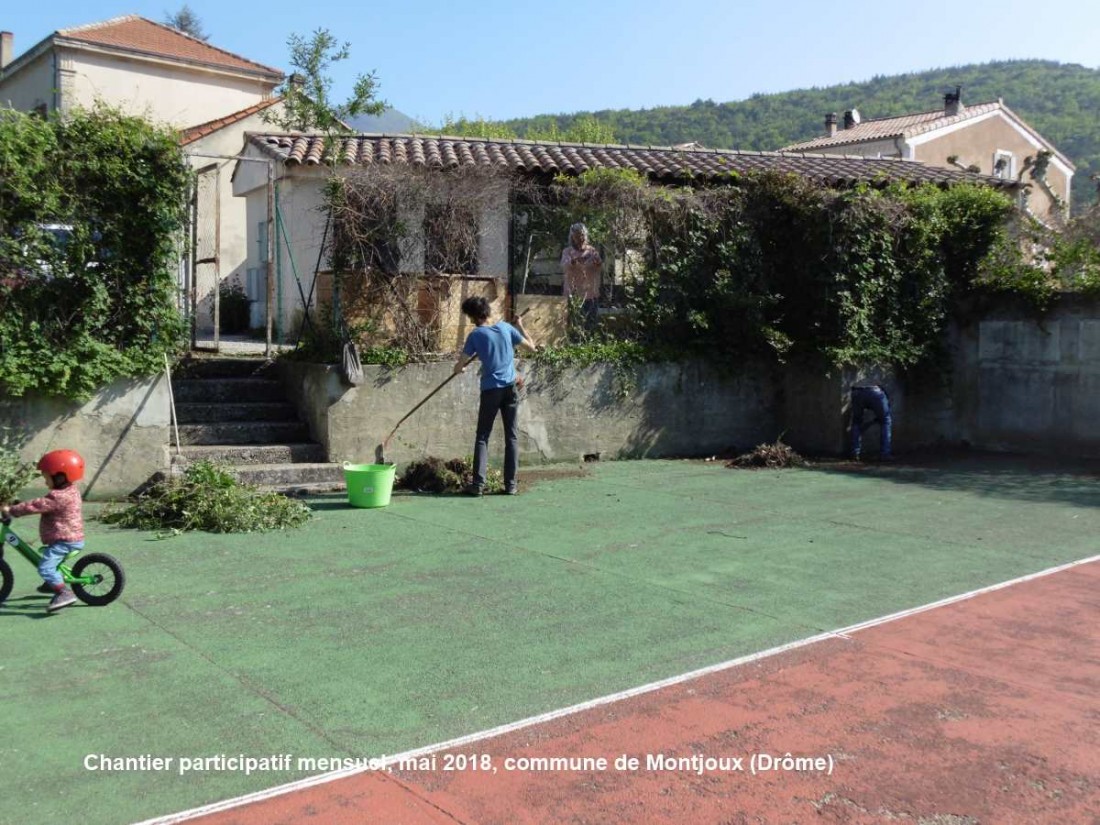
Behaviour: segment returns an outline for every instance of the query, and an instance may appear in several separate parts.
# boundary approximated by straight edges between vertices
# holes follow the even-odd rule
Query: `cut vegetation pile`
[[[437,457],[429,457],[423,460],[411,463],[397,480],[396,488],[418,492],[445,493],[461,493],[473,482],[473,463],[471,458],[445,460]],[[502,471],[489,469],[483,492],[490,493],[503,491]]]
[[[141,495],[132,506],[120,511],[109,512],[100,517],[103,522],[124,527],[175,533],[186,531],[204,531],[214,533],[233,533],[276,530],[300,526],[309,520],[312,511],[304,504],[274,492],[262,492],[253,486],[239,483],[228,469],[212,462],[202,461],[189,466],[181,477],[158,482]]]
[[[725,466],[729,468],[746,468],[750,469],[759,468],[777,469],[781,468],[805,466],[807,463],[804,458],[780,440],[772,444],[760,444],[754,450],[743,454],[728,462]]]

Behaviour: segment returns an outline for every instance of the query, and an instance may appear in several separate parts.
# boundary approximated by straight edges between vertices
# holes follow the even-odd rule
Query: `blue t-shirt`
[[[509,323],[502,321],[490,326],[479,326],[468,335],[462,352],[469,356],[476,355],[481,363],[481,375],[480,386],[481,390],[497,389],[509,386],[515,382],[515,346],[524,340],[523,336]]]

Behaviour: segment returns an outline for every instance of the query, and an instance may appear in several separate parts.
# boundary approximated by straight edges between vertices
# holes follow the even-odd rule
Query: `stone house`
[[[1075,168],[1068,158],[1000,100],[968,105],[963,104],[961,88],[945,95],[943,107],[933,111],[864,120],[856,109],[846,111],[840,124],[835,113],[825,115],[825,134],[813,139],[786,146],[779,151],[790,154],[811,152],[913,160],[938,168],[968,170],[1009,181],[1021,181],[1021,206],[1043,222],[1058,226],[1068,217],[1072,179]]]
[[[285,233],[280,242],[277,317],[282,330],[293,329],[304,311],[301,296],[314,287],[323,306],[333,290],[324,242],[328,234],[323,188],[332,175],[381,174],[405,169],[428,178],[456,170],[500,170],[501,178],[485,177],[487,190],[477,199],[476,238],[459,268],[449,270],[431,265],[432,225],[424,205],[403,209],[402,223],[419,228],[419,241],[405,247],[394,269],[445,281],[446,288],[432,291],[434,304],[417,308],[437,326],[440,352],[457,349],[469,330],[457,307],[467,295],[484,295],[494,302],[496,313],[534,309],[526,324],[540,341],[552,340],[561,335],[565,314],[556,257],[537,263],[527,253],[508,176],[547,181],[559,174],[577,174],[600,167],[636,170],[656,183],[681,184],[729,178],[731,173],[774,171],[802,175],[824,186],[841,187],[892,180],[941,184],[976,181],[1011,190],[1018,188],[1015,180],[938,167],[907,159],[788,154],[692,148],[578,144],[534,141],[404,135],[363,134],[340,137],[333,156],[341,159],[335,170],[324,161],[324,138],[298,134],[255,133],[247,135],[241,158],[267,159],[274,163],[280,215]],[[265,265],[262,219],[267,197],[266,173],[260,163],[239,162],[233,176],[234,193],[247,204],[251,269]],[[539,290],[528,289],[529,275],[538,275],[544,282]],[[616,266],[605,258],[604,285]],[[555,250],[559,255],[567,240],[563,237]]]

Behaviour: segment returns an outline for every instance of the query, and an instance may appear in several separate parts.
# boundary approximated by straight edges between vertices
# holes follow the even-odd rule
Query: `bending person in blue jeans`
[[[464,299],[461,310],[477,326],[467,337],[463,350],[454,368],[455,374],[463,372],[468,364],[476,358],[481,362],[480,399],[474,457],[474,479],[467,491],[470,495],[481,496],[486,480],[488,457],[488,443],[497,414],[501,415],[505,431],[505,457],[503,474],[506,494],[514,496],[517,492],[518,456],[518,397],[515,364],[515,345],[523,345],[534,352],[536,346],[524,329],[521,319],[517,319],[515,327],[503,321],[490,325],[490,305],[483,296]]]
[[[884,389],[877,385],[851,387],[851,455],[853,459],[860,459],[863,431],[875,423],[880,426],[880,448],[879,459],[888,460],[892,457],[892,419],[889,398]],[[864,424],[864,411],[873,412],[873,420]]]

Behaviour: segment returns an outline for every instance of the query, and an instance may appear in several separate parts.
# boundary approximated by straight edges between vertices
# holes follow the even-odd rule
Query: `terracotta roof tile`
[[[1001,188],[1014,184],[997,178],[955,170],[934,167],[915,161],[884,158],[785,152],[747,152],[727,150],[577,144],[414,135],[363,134],[346,137],[340,156],[350,165],[370,165],[373,161],[427,168],[458,168],[490,165],[502,169],[530,173],[579,173],[588,169],[604,167],[633,169],[661,182],[719,178],[734,173],[770,170],[797,174],[825,184],[843,185],[887,179],[937,183],[980,182]],[[266,155],[289,164],[320,165],[324,136],[252,133],[247,140]]]
[[[136,15],[129,15],[97,23],[60,30],[54,35],[60,38],[194,63],[264,75],[277,82],[283,76],[280,70],[252,61],[189,36],[177,30]]]
[[[870,141],[903,137],[908,138],[929,131],[951,125],[1005,108],[999,101],[988,103],[969,105],[957,115],[949,116],[941,109],[935,111],[866,120],[847,129],[839,128],[835,136],[822,136],[787,146],[781,152],[815,150],[837,147]]]
[[[995,112],[999,110],[1026,131],[1041,144],[1049,147],[1060,160],[1071,168],[1075,168],[1071,161],[1010,109],[1001,100],[966,106],[962,112],[952,116],[946,115],[942,109],[929,112],[866,120],[847,129],[839,129],[834,137],[823,136],[784,147],[780,152],[828,151],[871,141],[908,138]]]
[[[221,118],[215,119],[201,124],[181,130],[180,145],[187,145],[220,129],[238,122],[266,109],[281,101],[282,97],[274,97]]]

